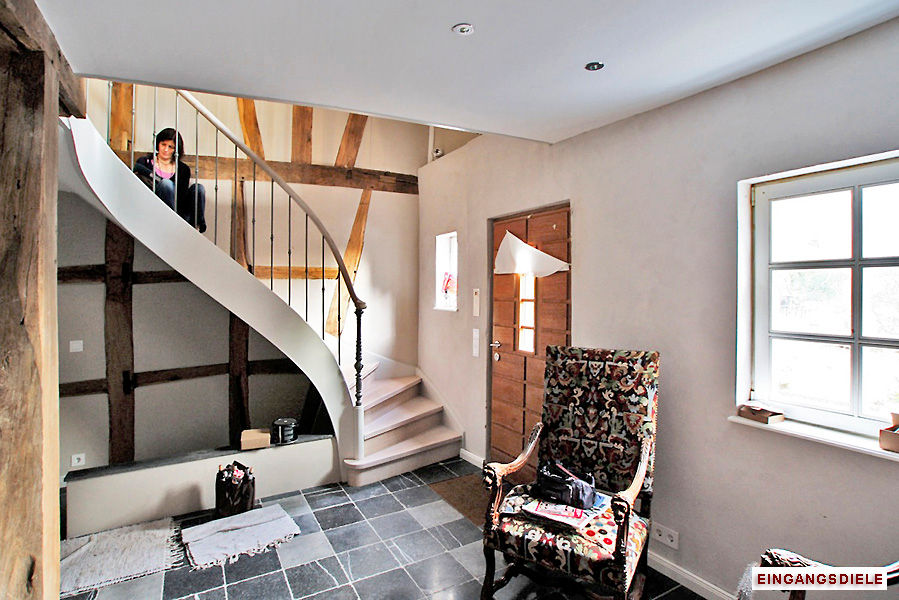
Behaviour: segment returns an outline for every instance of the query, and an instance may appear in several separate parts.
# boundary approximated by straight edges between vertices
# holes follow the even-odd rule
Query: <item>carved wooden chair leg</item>
[[[485,573],[480,598],[483,600],[489,600],[493,598],[494,588],[495,564],[495,554],[494,550],[485,544],[483,549],[485,560]]]
[[[806,590],[792,590],[788,600],[805,600],[806,596]]]
[[[641,600],[645,584],[646,576],[642,573],[636,573],[631,584],[630,590],[627,596],[627,600]]]

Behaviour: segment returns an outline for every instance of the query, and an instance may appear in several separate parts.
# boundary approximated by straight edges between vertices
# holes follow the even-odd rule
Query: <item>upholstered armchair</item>
[[[484,528],[484,549],[486,568],[481,598],[488,599],[514,576],[521,572],[542,583],[552,579],[560,586],[575,585],[587,596],[639,600],[645,576],[637,571],[645,568],[654,462],[659,358],[658,352],[606,350],[560,346],[548,346],[542,419],[534,428],[522,453],[512,463],[489,463],[484,466],[484,479],[491,495]],[[507,477],[524,466],[539,442],[538,465],[557,460],[578,473],[594,473],[599,498],[594,506],[600,513],[581,529],[566,529],[520,510],[532,497],[532,485],[523,485],[508,489]],[[495,551],[502,553],[509,567],[500,579],[495,582]]]

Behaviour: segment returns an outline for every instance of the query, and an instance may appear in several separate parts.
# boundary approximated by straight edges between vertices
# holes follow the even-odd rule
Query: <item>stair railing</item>
[[[257,183],[266,179],[256,177],[259,170],[270,180],[269,227],[269,288],[283,297],[283,290],[276,290],[275,279],[275,224],[276,218],[275,185],[287,196],[286,301],[313,329],[318,328],[309,315],[309,279],[321,279],[321,335],[326,344],[326,282],[333,273],[337,307],[336,359],[341,364],[341,339],[343,331],[343,294],[347,293],[354,306],[356,333],[354,372],[355,376],[354,404],[356,427],[356,458],[363,457],[362,362],[362,316],[366,306],[355,290],[352,277],[332,236],[315,212],[275,169],[232,132],[224,123],[190,93],[183,90],[160,88],[153,86],[152,138],[147,152],[155,156],[159,122],[158,118],[160,89],[174,93],[173,127],[178,135],[184,130],[193,129],[195,156],[182,155],[183,149],[176,142],[173,158],[176,166],[183,157],[185,164],[194,167],[191,179],[197,184],[202,180],[209,181],[209,159],[213,161],[211,178],[214,182],[212,232],[205,236],[219,246],[219,183],[231,181],[232,234],[222,249],[259,278],[260,266],[257,261]],[[112,106],[122,98],[114,98],[114,84],[110,81],[107,88],[105,124],[107,133],[107,140],[123,161],[135,167],[135,145],[137,90],[149,87],[134,85],[131,89],[130,113],[120,106]],[[304,242],[304,265],[302,269],[293,265],[293,203],[305,213]],[[200,116],[214,128],[214,154],[204,157],[204,177],[200,177]],[[233,220],[245,218],[246,185],[251,185],[251,252],[247,252],[245,235],[238,241],[235,232],[242,230]],[[320,262],[319,267],[309,265],[309,220],[321,235]],[[295,272],[304,280],[305,312],[294,307],[292,284]],[[200,188],[195,184],[191,192],[194,202],[192,217],[184,216],[195,228],[199,228]],[[179,129],[179,98],[194,109],[193,127],[182,119]],[[238,177],[240,154],[252,163],[252,178]],[[223,155],[219,147],[220,136],[224,136],[234,147],[233,157]],[[233,161],[233,177],[219,178],[220,162],[228,168],[227,161]],[[325,252],[326,245],[337,268],[328,267]],[[179,198],[175,193],[175,211],[182,215],[184,207],[178,206]],[[173,176],[174,188],[178,190],[178,167]],[[112,136],[121,129],[125,132],[118,142]],[[152,176],[152,190],[156,191],[157,177]],[[209,146],[209,140],[204,138],[204,145]],[[126,116],[130,118],[130,129],[127,122]]]

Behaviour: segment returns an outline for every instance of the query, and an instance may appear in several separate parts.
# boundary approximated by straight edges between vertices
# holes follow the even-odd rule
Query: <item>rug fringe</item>
[[[185,556],[184,545],[181,538],[181,526],[172,522],[170,535],[168,539],[167,548],[169,552],[168,569],[181,568],[184,564]]]

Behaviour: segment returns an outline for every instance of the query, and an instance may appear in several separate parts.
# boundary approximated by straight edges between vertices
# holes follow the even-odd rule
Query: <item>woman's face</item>
[[[171,161],[174,154],[175,146],[174,142],[170,140],[163,140],[158,143],[158,154],[160,159],[164,161]]]

